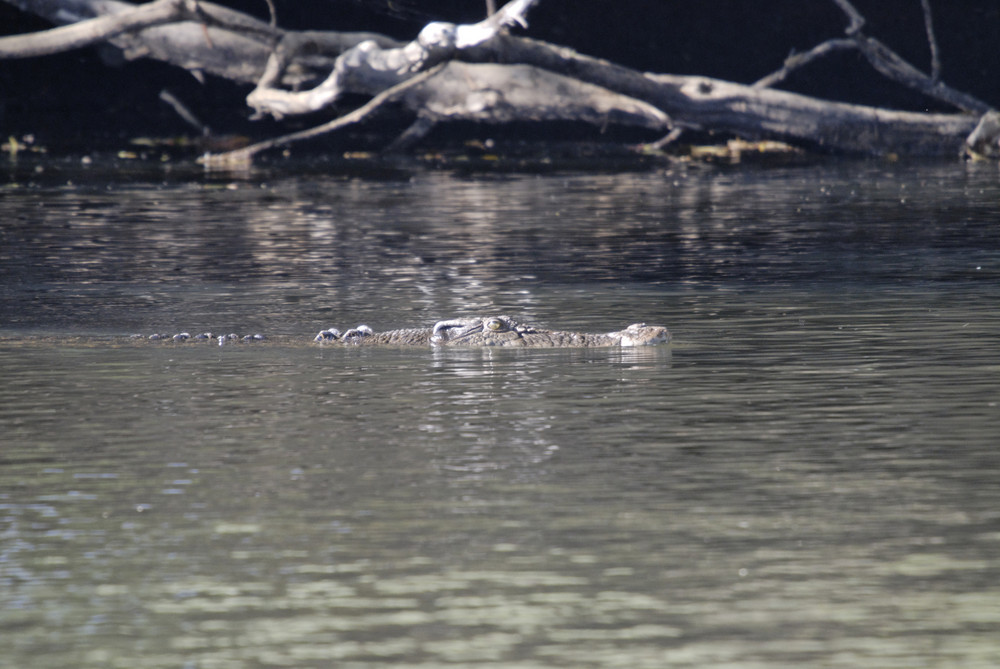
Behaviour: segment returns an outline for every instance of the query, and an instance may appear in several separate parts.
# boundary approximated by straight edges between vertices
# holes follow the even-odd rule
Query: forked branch
[[[914,90],[967,112],[981,114],[990,110],[991,106],[974,97],[951,88],[940,81],[940,65],[939,52],[934,32],[929,0],[921,0],[925,25],[931,56],[931,75],[926,74],[902,58],[880,40],[865,35],[862,31],[865,22],[863,17],[848,0],[833,0],[847,15],[849,24],[845,30],[846,37],[827,40],[807,52],[790,56],[779,70],[755,82],[754,87],[760,88],[771,87],[781,82],[794,71],[821,57],[836,51],[857,49],[879,73],[888,78]]]

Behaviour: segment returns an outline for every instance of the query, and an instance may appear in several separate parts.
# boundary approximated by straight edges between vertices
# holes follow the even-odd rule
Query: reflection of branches
[[[952,105],[964,111],[981,114],[992,109],[989,105],[967,94],[954,90],[940,81],[940,64],[938,48],[933,28],[929,0],[921,0],[923,10],[925,27],[931,53],[931,75],[925,74],[902,58],[881,41],[865,35],[862,31],[865,21],[863,17],[848,0],[833,0],[846,14],[850,23],[845,30],[847,37],[827,40],[807,52],[789,57],[781,69],[752,84],[757,88],[771,87],[783,81],[789,74],[822,56],[846,49],[857,49],[879,73],[914,90]]]

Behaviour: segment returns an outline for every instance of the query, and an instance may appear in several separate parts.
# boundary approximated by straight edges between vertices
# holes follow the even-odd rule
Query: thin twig
[[[854,35],[860,32],[865,23],[865,19],[848,0],[832,0],[848,17],[850,24],[845,30],[846,34],[850,36]]]
[[[206,137],[210,135],[210,129],[198,119],[196,115],[192,112],[175,96],[168,89],[162,89],[159,95],[160,99],[172,107],[177,114],[187,123],[199,131],[202,135]]]
[[[803,53],[790,55],[785,61],[781,69],[760,79],[751,85],[755,88],[765,88],[774,86],[784,80],[795,70],[803,67],[814,60],[835,51],[858,48],[854,39],[836,38],[824,42]]]
[[[938,47],[935,36],[930,4],[929,0],[921,0],[925,25],[931,56],[931,79],[935,82],[939,81],[941,67]]]
[[[673,127],[667,135],[656,141],[651,143],[642,145],[642,148],[646,150],[660,150],[664,148],[668,145],[676,141],[683,133],[684,129],[680,127]]]
[[[924,94],[952,105],[961,110],[980,114],[992,109],[989,105],[972,96],[953,89],[939,80],[940,65],[936,40],[931,19],[929,0],[921,0],[924,11],[925,25],[932,54],[932,73],[928,75],[910,64],[882,42],[861,32],[865,19],[848,0],[833,0],[846,14],[851,24],[846,29],[847,38],[827,40],[807,52],[790,56],[781,69],[753,83],[753,88],[767,88],[781,82],[793,71],[824,55],[839,50],[855,48],[866,58],[873,68],[887,78]]]
[[[268,7],[269,13],[269,24],[273,27],[277,27],[277,14],[275,6],[272,0],[265,0]]]
[[[926,95],[952,105],[961,110],[973,113],[981,114],[993,109],[990,105],[970,95],[956,90],[922,72],[902,58],[882,42],[874,38],[858,35],[856,39],[858,48],[872,66],[874,68],[888,78]]]

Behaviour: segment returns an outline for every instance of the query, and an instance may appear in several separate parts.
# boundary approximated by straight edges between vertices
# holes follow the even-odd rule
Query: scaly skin
[[[609,347],[615,346],[630,347],[655,345],[669,342],[671,337],[667,329],[660,326],[648,326],[642,323],[633,324],[620,331],[598,334],[545,330],[521,324],[508,316],[494,316],[481,319],[479,323],[470,326],[441,328],[442,323],[437,324],[431,339],[432,344],[440,346],[496,346],[507,347],[552,348]]]
[[[470,317],[440,321],[430,328],[414,328],[375,332],[368,326],[362,325],[342,333],[338,329],[323,330],[312,340],[321,343],[351,346],[462,347],[578,348],[599,347],[627,347],[650,346],[669,342],[672,336],[665,327],[635,323],[620,331],[604,333],[587,333],[547,330],[523,324],[508,316]],[[240,336],[235,334],[215,335],[207,332],[193,335],[184,332],[177,334],[131,335],[130,341],[154,340],[180,342],[199,340],[216,341],[220,345],[263,341],[267,338],[259,334]],[[275,337],[278,342],[286,342],[289,337]]]
[[[334,328],[322,331],[315,337],[314,341],[321,342],[332,342],[347,345],[425,346],[430,346],[432,337],[435,332],[435,328],[416,328],[392,330],[383,332],[375,332],[366,325],[360,325],[342,333]],[[462,321],[446,321],[439,323],[464,323],[471,325],[479,319],[466,319]]]
[[[341,343],[349,345],[385,345],[408,346],[429,346],[433,330],[428,328],[399,329],[376,333],[366,326],[360,326],[351,330],[346,331],[341,337]]]
[[[339,343],[349,345],[431,346],[482,347],[489,346],[539,348],[623,347],[648,346],[669,342],[671,337],[667,328],[636,323],[620,331],[598,334],[545,330],[521,324],[509,316],[489,316],[438,321],[432,329],[404,329],[376,333],[366,326],[359,326],[342,334],[334,329],[322,331],[314,341]]]

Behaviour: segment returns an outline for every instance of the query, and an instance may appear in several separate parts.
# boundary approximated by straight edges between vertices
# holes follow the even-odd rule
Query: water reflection
[[[809,281],[905,281],[909,277],[939,281],[995,280],[998,241],[992,227],[996,174],[984,168],[928,167],[907,176],[906,169],[850,164],[839,170],[802,169],[762,173],[751,170],[707,175],[695,171],[638,175],[582,175],[455,179],[442,174],[417,173],[407,182],[293,179],[283,182],[177,183],[154,189],[131,186],[105,189],[61,188],[36,198],[30,190],[7,192],[4,202],[6,244],[0,252],[1,278],[11,294],[0,315],[7,324],[33,327],[74,321],[83,304],[101,311],[83,318],[104,322],[126,311],[138,326],[221,315],[274,326],[324,316],[345,324],[357,318],[385,318],[392,327],[492,307],[511,308],[530,316],[552,317],[538,311],[535,287],[617,281],[686,286],[739,282],[790,283]],[[270,310],[251,314],[267,290]]]

